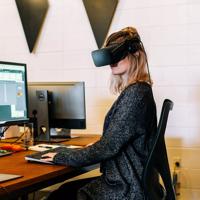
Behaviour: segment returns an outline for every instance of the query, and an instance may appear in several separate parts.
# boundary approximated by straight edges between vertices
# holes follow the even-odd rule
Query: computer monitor
[[[35,133],[35,137],[40,141],[49,141],[53,138],[67,138],[71,137],[70,132],[71,129],[86,129],[86,120],[85,97],[85,86],[84,82],[35,82],[33,83],[28,83],[28,89],[29,111],[29,117],[31,118],[35,125],[34,129]]]
[[[5,126],[22,124],[23,123],[28,122],[27,96],[27,83],[26,68],[26,64],[18,63],[6,62],[0,61],[0,127]]]

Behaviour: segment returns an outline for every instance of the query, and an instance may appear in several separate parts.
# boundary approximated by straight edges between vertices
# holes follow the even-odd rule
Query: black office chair
[[[163,200],[161,199],[170,200],[175,200],[176,198],[173,185],[172,183],[170,171],[167,154],[164,136],[168,118],[169,111],[172,110],[173,106],[173,102],[169,99],[165,99],[162,108],[156,136],[153,142],[153,146],[152,149],[149,154],[143,173],[142,181],[144,189],[145,196],[145,200]],[[158,174],[159,175],[160,175],[162,179],[165,188],[162,188],[160,184],[156,186],[153,184],[154,180],[159,178]],[[159,195],[160,192],[160,197]]]

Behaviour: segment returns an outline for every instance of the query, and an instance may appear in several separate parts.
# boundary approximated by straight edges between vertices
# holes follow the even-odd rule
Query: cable
[[[29,131],[31,136],[32,135],[32,131],[31,127],[27,126],[24,124],[24,130],[22,134],[15,140],[13,142],[9,142],[10,144],[14,144],[21,140],[24,141],[22,139],[25,134],[26,136]],[[1,133],[0,131],[0,141],[2,136],[3,138],[5,131],[7,131],[10,126],[5,127],[2,131]]]
[[[149,83],[151,84],[152,83],[151,78],[151,74],[150,73],[148,61],[147,54],[144,47],[143,43],[140,39],[141,46],[144,52],[146,60],[147,68],[148,73],[149,77]]]
[[[180,180],[178,179],[180,179],[179,175],[180,177],[179,170],[180,166],[180,162],[175,162],[174,167],[172,181],[174,188],[176,196],[180,195]]]
[[[23,136],[25,133],[24,132],[14,141],[10,143],[13,144],[20,140]]]
[[[4,135],[4,133],[8,130],[10,126],[5,126],[7,127],[2,127],[3,130],[1,130],[0,135],[0,141],[1,139]]]

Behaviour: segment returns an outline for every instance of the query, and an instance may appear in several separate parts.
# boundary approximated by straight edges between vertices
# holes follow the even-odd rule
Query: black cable
[[[148,61],[147,54],[144,47],[143,43],[140,39],[141,46],[143,51],[145,55],[147,67],[149,78],[149,83],[153,82],[151,80],[151,74],[150,73]]]
[[[4,135],[4,133],[8,130],[10,126],[5,126],[7,127],[3,127],[2,126],[3,130],[1,130],[0,135],[0,141],[1,139]]]
[[[172,179],[172,183],[175,191],[176,196],[180,195],[179,188],[177,188],[181,186],[179,185],[177,184],[181,184],[177,181],[179,180],[177,179],[181,177],[178,177],[177,169],[180,167],[180,163],[179,162],[175,162],[174,167]]]
[[[6,126],[3,131],[4,132],[6,132],[10,126]]]
[[[25,133],[24,131],[15,141],[11,142],[11,144],[13,144],[20,140],[23,136]]]
[[[20,140],[21,140],[24,135],[26,131],[24,131],[17,139],[12,142],[10,142],[8,143],[13,144]],[[5,132],[7,131],[10,126],[8,126],[4,128],[2,132],[0,132],[0,141],[2,136],[3,137]],[[29,129],[30,133],[31,135],[32,133],[32,131],[30,127],[28,126],[26,127]],[[27,131],[28,131],[29,130],[27,130]]]

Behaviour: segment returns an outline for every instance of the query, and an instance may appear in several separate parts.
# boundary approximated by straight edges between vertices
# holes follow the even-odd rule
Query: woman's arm
[[[130,138],[134,137],[135,134],[143,134],[144,131],[140,125],[143,121],[142,117],[143,117],[145,111],[144,96],[144,91],[137,87],[133,87],[127,89],[124,94],[119,101],[113,114],[112,114],[110,122],[108,126],[100,140],[92,145],[83,149],[78,150],[70,149],[63,150],[63,152],[60,152],[54,156],[53,161],[58,164],[64,164],[74,166],[84,166],[97,163],[110,158],[117,154],[124,145],[128,142]]]

